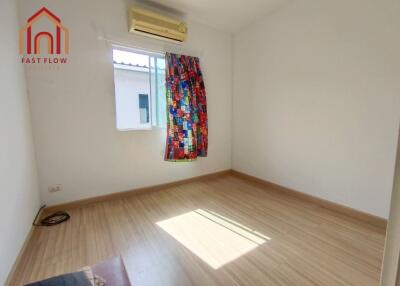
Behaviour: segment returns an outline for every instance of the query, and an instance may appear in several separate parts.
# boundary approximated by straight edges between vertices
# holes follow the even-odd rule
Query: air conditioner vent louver
[[[186,39],[187,32],[187,28],[185,23],[141,8],[136,7],[132,7],[130,11],[129,27],[129,31],[133,33],[138,33],[153,37],[181,42]]]

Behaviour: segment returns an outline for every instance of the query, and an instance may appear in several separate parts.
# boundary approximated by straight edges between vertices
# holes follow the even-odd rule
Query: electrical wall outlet
[[[51,193],[62,191],[62,185],[60,184],[56,184],[58,185],[50,186],[48,189],[48,191]]]

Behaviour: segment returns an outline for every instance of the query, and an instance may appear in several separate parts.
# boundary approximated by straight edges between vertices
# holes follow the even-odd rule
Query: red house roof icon
[[[51,17],[52,18],[56,21],[60,23],[62,23],[61,22],[60,18],[59,18],[46,8],[44,7],[43,7],[38,11],[37,11],[34,15],[29,18],[28,18],[27,22],[29,23],[42,16],[43,16],[45,13],[47,17]]]

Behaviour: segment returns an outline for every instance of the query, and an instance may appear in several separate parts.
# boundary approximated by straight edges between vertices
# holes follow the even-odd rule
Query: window
[[[165,60],[163,55],[133,51],[128,49],[117,47],[113,47],[114,76],[115,93],[116,111],[116,121],[117,129],[122,131],[133,130],[146,130],[151,129],[156,126],[165,128],[167,115],[166,108],[165,81]]]
[[[140,119],[140,124],[146,124],[150,122],[149,119],[149,99],[148,94],[139,94],[139,101]]]

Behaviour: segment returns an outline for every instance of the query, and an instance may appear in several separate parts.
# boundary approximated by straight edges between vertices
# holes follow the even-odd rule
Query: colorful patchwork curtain
[[[165,161],[190,161],[195,160],[198,156],[203,157],[207,157],[208,141],[208,129],[207,114],[206,95],[205,88],[198,58],[182,55],[166,53],[166,89],[168,116],[167,123],[167,140],[165,156]]]

